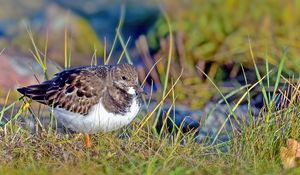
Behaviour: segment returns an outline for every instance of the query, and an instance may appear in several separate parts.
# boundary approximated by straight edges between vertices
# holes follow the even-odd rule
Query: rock
[[[0,88],[6,92],[7,92],[8,89],[12,89],[12,90],[20,86],[24,86],[37,83],[37,79],[42,82],[44,79],[43,71],[36,61],[31,58],[28,56],[20,56],[16,54],[8,54],[4,51],[5,52],[0,55]],[[52,62],[48,61],[47,64],[48,68],[48,72],[50,76],[54,74],[54,73],[58,71],[58,66]]]
[[[54,4],[49,4],[45,10],[44,15],[42,21],[30,21],[29,26],[32,32],[37,46],[40,50],[44,51],[47,35],[48,35],[47,57],[64,67],[64,59],[65,27],[67,27],[67,35],[68,55],[71,56],[71,66],[75,66],[90,65],[95,48],[98,56],[103,54],[103,47],[102,43],[98,38],[96,34],[87,21],[80,17]],[[19,32],[11,41],[13,48],[17,50],[20,50],[25,53],[30,49],[33,49],[30,39],[25,26],[19,29]]]
[[[236,131],[240,131],[242,125],[248,125],[250,117],[248,112],[248,108],[247,104],[243,104],[237,107],[235,111],[238,121],[241,125],[238,125],[233,116],[231,115],[227,121],[228,115],[230,112],[226,104],[218,104],[210,102],[206,104],[203,110],[193,110],[183,106],[176,105],[175,112],[173,107],[170,112],[169,116],[166,121],[165,128],[171,133],[177,132],[179,127],[182,133],[194,133],[194,140],[198,143],[202,143],[207,145],[212,144],[217,144],[225,142],[231,139],[232,135],[230,133]],[[163,123],[166,118],[166,114],[169,109],[169,105],[164,104],[163,111],[159,117],[158,122],[156,126],[158,133],[162,130]],[[254,121],[259,113],[260,109],[253,106],[251,110]],[[218,134],[220,128],[221,132]],[[150,110],[154,107],[150,107]],[[223,125],[225,121],[225,125]],[[231,122],[228,121],[231,120]]]
[[[0,48],[6,48],[12,51],[16,51],[25,55],[29,53],[29,49],[33,50],[32,44],[27,31],[30,28],[37,46],[42,51],[44,51],[47,33],[48,35],[48,45],[47,53],[48,57],[63,66],[64,64],[64,46],[65,26],[67,26],[68,46],[68,52],[71,57],[71,66],[90,65],[95,48],[97,51],[97,56],[103,56],[103,47],[102,43],[98,38],[94,30],[84,18],[77,15],[66,9],[60,7],[54,3],[42,1],[36,4],[34,0],[30,0],[30,4],[22,6],[22,9],[18,9],[19,5],[19,0],[12,0],[14,1],[0,2],[0,12],[5,13],[5,15],[1,16],[0,25]],[[12,10],[19,13],[10,13],[11,9],[15,9],[16,6],[17,10]]]

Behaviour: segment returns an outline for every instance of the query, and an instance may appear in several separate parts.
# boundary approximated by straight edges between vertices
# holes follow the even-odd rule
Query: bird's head
[[[137,71],[135,67],[129,64],[121,64],[114,66],[112,72],[113,85],[127,92],[128,94],[135,95],[136,95],[144,92],[143,91],[139,86],[138,81],[138,75]]]

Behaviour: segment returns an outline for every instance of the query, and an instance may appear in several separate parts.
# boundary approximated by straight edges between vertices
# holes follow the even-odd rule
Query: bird
[[[63,124],[67,128],[79,133],[84,133],[86,147],[91,147],[91,140],[89,135],[101,132],[107,132],[119,129],[129,124],[135,118],[139,111],[141,106],[141,96],[144,92],[142,88],[139,86],[137,69],[133,65],[125,64],[110,65],[88,66],[67,69],[55,74],[53,78],[42,83],[19,88],[17,90],[22,95],[40,103],[47,105],[53,110],[57,120]]]

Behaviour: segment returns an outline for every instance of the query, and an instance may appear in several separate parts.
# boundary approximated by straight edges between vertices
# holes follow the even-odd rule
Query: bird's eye
[[[126,76],[122,76],[122,80],[127,80],[127,77]]]

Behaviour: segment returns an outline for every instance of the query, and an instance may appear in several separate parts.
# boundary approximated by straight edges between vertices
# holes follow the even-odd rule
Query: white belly
[[[116,130],[130,123],[138,113],[140,107],[138,103],[135,97],[129,111],[124,115],[117,114],[111,113],[106,111],[100,100],[100,102],[92,107],[88,115],[84,116],[83,115],[74,113],[61,108],[54,109],[57,118],[65,127],[77,132],[84,133],[90,133],[92,134],[101,131],[105,132],[110,131]]]

